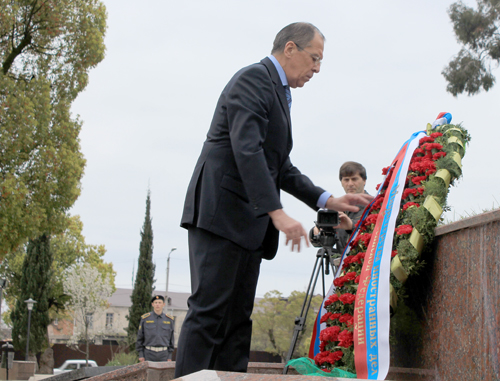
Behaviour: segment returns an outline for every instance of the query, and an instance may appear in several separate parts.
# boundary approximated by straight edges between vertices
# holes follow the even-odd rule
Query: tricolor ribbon
[[[400,150],[391,166],[392,175],[366,252],[355,301],[354,316],[354,345],[356,372],[358,378],[367,379],[384,380],[388,372],[390,359],[389,337],[390,315],[390,267],[395,225],[400,209],[401,198],[405,185],[409,165],[414,151],[419,146],[419,140],[427,134],[422,131],[413,134]]]

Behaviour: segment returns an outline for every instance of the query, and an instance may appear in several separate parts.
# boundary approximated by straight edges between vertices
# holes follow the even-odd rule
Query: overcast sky
[[[389,165],[402,144],[413,132],[424,129],[442,111],[451,112],[454,123],[462,123],[473,138],[463,160],[463,177],[450,191],[448,202],[452,210],[444,215],[449,220],[499,206],[500,181],[493,166],[497,164],[500,131],[497,127],[500,95],[499,84],[490,92],[471,97],[464,95],[455,98],[445,91],[446,83],[440,72],[459,49],[446,11],[453,1],[433,0],[409,1],[267,0],[189,0],[181,1],[147,0],[140,2],[129,0],[104,0],[108,14],[105,59],[90,74],[90,84],[74,103],[73,110],[84,122],[80,136],[82,150],[87,160],[81,195],[70,212],[81,216],[87,244],[105,244],[107,251],[105,261],[114,263],[117,287],[132,287],[132,272],[137,269],[141,228],[144,222],[146,191],[151,190],[157,289],[165,290],[167,255],[174,246],[178,249],[171,254],[169,291],[190,292],[187,234],[179,225],[186,189],[211,120],[218,97],[228,80],[240,68],[259,61],[270,53],[275,34],[284,26],[297,21],[307,21],[316,25],[326,37],[323,65],[320,72],[301,89],[293,89],[292,125],[294,137],[291,161],[318,185],[338,195],[344,194],[338,179],[338,169],[343,162],[353,160],[363,163],[368,171],[367,192],[374,194],[376,185],[381,181],[381,169]],[[258,297],[275,288],[287,296],[294,290],[305,291],[314,265],[317,249],[311,248],[292,254],[282,238],[280,249],[275,260],[263,262],[257,293]],[[301,222],[308,231],[317,213],[284,193],[282,201],[286,212]]]

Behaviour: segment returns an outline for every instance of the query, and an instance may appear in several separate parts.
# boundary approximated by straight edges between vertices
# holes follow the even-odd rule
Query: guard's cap
[[[156,295],[152,297],[151,302],[152,303],[156,300],[160,300],[164,302],[165,300],[163,296],[161,295]]]

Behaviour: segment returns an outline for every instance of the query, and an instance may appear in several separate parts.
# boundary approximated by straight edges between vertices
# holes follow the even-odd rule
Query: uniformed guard
[[[174,320],[173,316],[163,313],[164,304],[164,297],[160,295],[155,295],[151,300],[153,311],[142,315],[139,327],[136,344],[136,350],[138,354],[140,362],[147,361],[171,361],[172,353],[174,349]]]

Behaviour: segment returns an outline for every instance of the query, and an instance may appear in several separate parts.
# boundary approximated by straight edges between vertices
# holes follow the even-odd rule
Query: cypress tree
[[[141,236],[140,251],[138,261],[138,267],[133,290],[131,297],[132,304],[129,310],[129,314],[127,317],[129,321],[127,332],[129,345],[133,350],[136,341],[138,329],[141,317],[145,313],[151,311],[151,304],[150,302],[154,288],[154,278],[155,266],[153,263],[153,239],[152,220],[150,214],[150,208],[151,204],[150,195],[150,191],[148,191],[146,203],[146,214]]]
[[[13,326],[12,332],[13,344],[16,350],[25,351],[28,321],[28,312],[27,305],[24,301],[31,298],[37,302],[33,307],[31,314],[30,325],[30,331],[29,352],[35,354],[45,350],[48,346],[48,337],[47,328],[50,322],[49,313],[49,295],[51,283],[51,278],[52,254],[50,248],[50,234],[45,234],[35,239],[29,241],[27,248],[27,253],[23,263],[21,278],[22,291],[21,296],[16,302],[15,307],[11,314]]]

